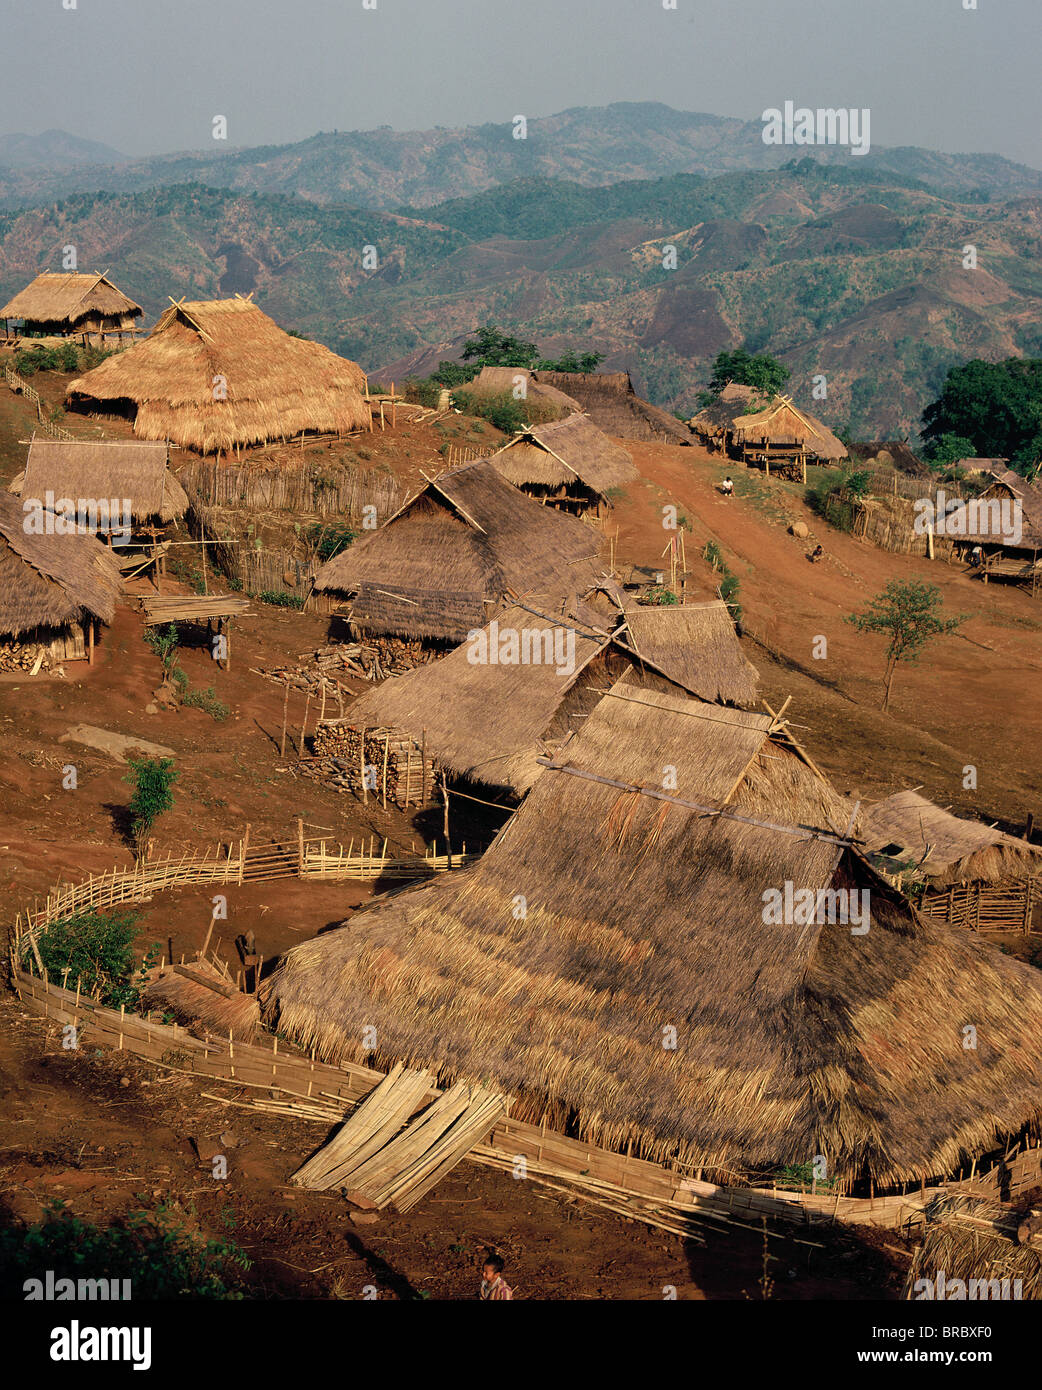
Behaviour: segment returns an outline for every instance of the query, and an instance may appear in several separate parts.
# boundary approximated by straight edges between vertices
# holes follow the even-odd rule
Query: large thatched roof
[[[315,592],[352,597],[351,623],[362,630],[459,642],[489,619],[485,604],[499,604],[510,589],[540,606],[560,608],[561,600],[589,589],[598,577],[595,561],[601,537],[588,524],[539,504],[505,481],[487,459],[442,473],[430,481],[373,535],[341,552],[320,569],[314,581]]]
[[[703,699],[748,707],[756,704],[759,675],[755,668],[744,656],[727,605],[718,599],[709,602],[678,605],[637,606],[626,610],[625,617],[631,645],[641,656],[683,687]]]
[[[539,370],[532,375],[540,386],[556,388],[575,400],[600,429],[615,437],[634,440],[659,440],[688,445],[693,442],[690,430],[673,415],[637,396],[628,372],[600,373],[568,373]]]
[[[142,308],[115,287],[104,275],[71,273],[44,273],[39,275],[0,310],[0,318],[19,319],[30,322],[64,325],[73,330],[83,320],[97,316],[135,318],[142,316]]]
[[[969,882],[997,883],[1007,879],[1042,874],[1042,848],[979,822],[958,818],[910,789],[895,794],[866,808],[863,817],[864,851],[879,858],[883,867],[903,865],[905,873],[913,872],[934,888]]]
[[[136,406],[135,433],[146,439],[165,440],[205,453],[295,436],[304,431],[347,432],[369,427],[370,411],[361,397],[365,376],[357,365],[312,342],[290,336],[248,299],[237,299],[181,302],[166,310],[148,337],[69,384],[66,400],[76,409],[120,414]]]
[[[510,606],[502,610],[474,642],[469,641],[440,660],[384,682],[354,701],[346,716],[353,727],[393,727],[412,735],[438,764],[453,775],[521,795],[528,791],[543,769],[536,759],[554,750],[579,729],[608,686],[631,669],[640,683],[682,694],[682,690],[632,653],[624,633],[618,642],[610,636],[621,614],[606,623],[582,604],[582,618],[547,615],[528,607]],[[536,661],[521,659],[509,649],[516,633],[517,653],[537,653]],[[570,652],[572,657],[558,665],[555,657]]]
[[[888,441],[864,441],[852,443],[849,448],[851,458],[859,461],[876,463],[881,466],[892,466],[898,471],[911,476],[926,478],[932,476],[933,470],[910,449],[907,440],[892,440]]]
[[[110,624],[122,588],[118,564],[109,549],[91,535],[27,534],[24,526],[26,515],[20,503],[7,492],[0,492],[0,633],[14,637],[37,628],[59,628],[93,617]]]
[[[268,1006],[283,1030],[329,1057],[360,1056],[365,1024],[379,1037],[378,1066],[396,1058],[498,1085],[517,1096],[511,1113],[575,1130],[591,1142],[735,1174],[826,1156],[830,1175],[891,1184],[944,1173],[1042,1114],[1042,978],[966,934],[921,920],[843,841],[851,810],[760,717],[635,688],[624,679],[592,711],[581,734],[562,753],[565,769],[546,771],[476,867],[396,896],[288,953],[273,978]],[[766,924],[763,893],[794,888],[871,891],[871,929],[856,935],[846,923]],[[964,1048],[965,1022],[977,1029],[977,1049]]]
[[[134,522],[156,520],[166,523],[182,517],[188,508],[188,498],[180,483],[167,466],[168,449],[165,443],[125,441],[60,441],[35,436],[31,442],[25,470],[10,484],[10,490],[23,498],[44,499],[49,490],[56,499],[129,499]]]
[[[503,477],[516,486],[536,485],[541,488],[554,489],[578,485],[601,497],[605,497],[610,489],[622,486],[639,476],[628,452],[611,440],[584,414],[576,413],[551,423],[530,426],[505,445],[491,460]]]
[[[714,401],[691,419],[690,428],[705,439],[731,438],[736,444],[799,444],[811,456],[828,460],[838,460],[847,457],[848,449],[821,420],[796,406],[788,396],[765,397],[754,388],[730,382]]]

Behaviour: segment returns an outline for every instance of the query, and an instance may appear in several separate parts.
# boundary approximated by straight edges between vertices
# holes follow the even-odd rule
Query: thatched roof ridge
[[[979,881],[993,883],[1042,873],[1042,848],[977,821],[956,817],[912,790],[903,790],[864,809],[863,816],[864,852],[902,863],[914,862],[916,873],[934,888]]]
[[[578,483],[604,498],[611,488],[619,487],[639,476],[628,452],[610,439],[585,414],[575,413],[552,423],[531,426],[518,434],[491,458],[498,471],[515,486],[533,483],[552,488]]]
[[[639,606],[626,609],[625,618],[632,644],[639,654],[680,685],[705,700],[749,707],[757,702],[758,671],[744,656],[729,610],[723,601],[679,605]]]
[[[361,395],[365,379],[360,367],[316,343],[290,336],[248,299],[179,302],[165,311],[148,337],[68,384],[67,400],[74,408],[103,412],[136,404],[135,433],[144,439],[165,440],[205,453],[294,436],[304,431],[346,432],[368,428],[371,415]]]
[[[1042,983],[1035,972],[963,934],[923,921],[842,840],[850,810],[758,716],[632,689],[624,682],[592,711],[583,731],[563,752],[569,771],[548,770],[477,865],[396,897],[287,953],[270,984],[269,1010],[289,1035],[333,1058],[360,1055],[362,1022],[378,1029],[381,1064],[397,1058],[435,1068],[441,1075],[492,1079],[517,1097],[511,1113],[559,1126],[571,1114],[578,1134],[608,1148],[735,1173],[827,1156],[833,1177],[873,1176],[878,1185],[941,1174],[1042,1114]],[[870,931],[856,936],[846,924],[765,925],[763,892],[786,884],[872,891]],[[669,769],[678,789],[663,800],[620,789],[614,782],[659,789]],[[978,1050],[966,1053],[960,1026],[965,1017],[978,1028]],[[684,797],[723,808],[714,816],[680,804]],[[662,1046],[666,1027],[676,1028],[677,1047]]]
[[[143,315],[142,307],[122,293],[104,275],[77,273],[48,273],[39,275],[0,310],[0,318],[18,319],[35,322],[63,323],[72,328],[91,315],[137,317]]]
[[[16,636],[39,627],[58,628],[82,621],[89,616],[111,624],[122,585],[118,564],[109,549],[91,535],[28,534],[24,527],[26,516],[21,504],[6,491],[0,493],[0,633]]]
[[[554,749],[580,727],[607,687],[629,670],[637,683],[684,696],[684,684],[668,675],[644,654],[634,653],[624,628],[613,638],[618,622],[601,616],[580,601],[579,612],[557,617],[523,605],[507,605],[483,630],[477,644],[469,640],[441,660],[389,679],[356,699],[345,718],[354,727],[393,727],[421,741],[434,761],[453,775],[521,795],[528,791],[542,771],[538,757]],[[510,632],[517,632],[519,646],[540,633],[539,661],[475,661],[471,656],[500,651]],[[556,665],[548,654],[566,652],[569,639],[574,644],[572,661]]]
[[[536,374],[526,367],[484,366],[466,389],[484,394],[514,393],[519,378],[525,382],[526,398],[554,407],[560,415],[581,411],[582,407],[576,400],[554,386],[537,380]]]
[[[788,396],[778,395],[767,397],[752,387],[736,383],[729,383],[715,400],[690,420],[690,427],[696,433],[712,439],[730,433],[741,443],[799,443],[810,454],[830,461],[848,457],[848,449],[821,420],[796,406]]]
[[[851,443],[849,449],[851,457],[861,461],[877,463],[883,466],[889,463],[900,472],[917,477],[930,477],[934,471],[910,449],[907,439],[886,441],[863,441]]]
[[[689,445],[693,442],[690,430],[672,414],[637,396],[628,372],[594,373],[569,373],[537,370],[533,375],[541,386],[554,387],[569,394],[602,430],[615,437],[642,440],[664,437],[671,442]]]
[[[316,592],[354,596],[350,621],[366,630],[460,642],[471,629],[483,627],[488,619],[485,603],[498,604],[510,590],[529,595],[533,602],[556,608],[569,594],[586,592],[597,579],[598,533],[580,520],[539,504],[504,480],[489,460],[478,460],[433,478],[374,534],[337,554],[320,569],[313,582]]]
[[[14,479],[9,490],[22,497],[43,499],[50,490],[56,498],[129,499],[134,522],[157,520],[166,524],[183,516],[189,507],[187,494],[167,465],[168,451],[166,443],[125,441],[62,441],[34,436],[31,442],[25,470]]]

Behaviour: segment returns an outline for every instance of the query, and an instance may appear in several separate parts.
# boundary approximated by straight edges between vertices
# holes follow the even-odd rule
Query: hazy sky
[[[871,107],[873,145],[915,144],[947,151],[993,151],[1042,168],[1042,0],[961,0],[676,0],[676,10],[664,10],[662,0],[375,0],[376,10],[362,8],[365,0],[0,0],[5,57],[0,134],[59,127],[134,154],[211,146],[211,119],[217,114],[228,116],[228,145],[287,143],[321,130],[450,126],[546,115],[571,107],[627,100],[658,100],[678,108],[754,119],[788,99],[809,106]]]

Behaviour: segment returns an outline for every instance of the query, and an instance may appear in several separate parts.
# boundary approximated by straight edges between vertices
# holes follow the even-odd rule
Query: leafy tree
[[[461,358],[465,361],[473,361],[479,366],[507,366],[531,368],[539,357],[537,344],[524,341],[505,333],[492,323],[487,323],[477,330],[474,337],[466,340],[461,351]]]
[[[883,591],[875,596],[864,613],[849,615],[844,619],[860,631],[883,634],[889,638],[882,710],[888,710],[894,676],[899,662],[915,664],[928,644],[939,636],[955,631],[964,621],[963,617],[944,618],[939,613],[943,595],[936,586],[919,581],[891,580]]]
[[[132,830],[139,857],[144,855],[151,830],[158,818],[173,806],[173,787],[180,775],[171,758],[127,758],[131,770],[123,780],[135,786],[129,808],[132,819]]]
[[[927,462],[936,469],[941,470],[962,459],[976,456],[974,442],[965,436],[952,433],[946,433],[927,444],[924,451]]]
[[[137,992],[129,987],[134,958],[133,945],[136,933],[137,914],[133,913],[84,912],[49,924],[38,937],[37,946],[43,966],[52,980],[61,981],[66,971],[74,988],[78,980],[87,995],[97,995],[109,1006],[135,1002]]]
[[[600,363],[604,360],[604,354],[599,352],[578,353],[571,348],[558,359],[544,359],[537,362],[536,370],[555,371],[565,373],[590,373],[595,372]]]
[[[785,366],[767,354],[753,355],[744,349],[740,348],[733,351],[720,351],[714,360],[707,394],[715,399],[730,382],[752,387],[769,397],[778,394],[791,375]]]
[[[1015,469],[1026,473],[1042,456],[1042,360],[1011,358],[997,364],[976,359],[949,370],[938,399],[927,407],[923,415],[923,434],[930,461],[951,462],[943,453],[946,439],[955,436],[970,443],[969,456],[1009,458]]]

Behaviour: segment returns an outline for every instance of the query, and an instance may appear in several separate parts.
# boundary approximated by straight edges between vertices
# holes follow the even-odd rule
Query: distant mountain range
[[[384,127],[373,131],[321,133],[295,144],[244,149],[213,149],[128,160],[100,145],[92,161],[69,157],[72,149],[87,155],[89,143],[54,131],[38,138],[38,158],[7,157],[0,139],[0,203],[24,205],[81,191],[132,191],[157,185],[191,182],[246,191],[293,195],[320,203],[340,203],[389,210],[404,204],[427,207],[517,180],[535,177],[564,179],[590,186],[692,173],[710,177],[741,170],[778,168],[803,150],[763,144],[761,123],[677,110],[651,101],[572,109],[550,117],[529,119],[526,139],[515,139],[510,123],[400,133]],[[841,147],[815,147],[816,158],[837,165],[863,164],[874,171],[927,182],[937,190],[1003,198],[1042,192],[1042,172],[994,155],[942,154],[913,147],[874,150],[857,161]]]
[[[0,170],[36,171],[41,178],[56,172],[63,173],[74,169],[127,163],[128,156],[106,145],[80,138],[62,130],[52,129],[35,136],[18,133],[0,136]]]
[[[80,268],[104,270],[155,316],[172,295],[192,298],[254,291],[257,302],[287,328],[295,328],[362,362],[380,380],[428,373],[442,357],[456,357],[465,336],[489,318],[537,342],[548,356],[570,347],[601,349],[606,368],[631,370],[640,389],[662,406],[692,412],[719,348],[742,345],[784,360],[793,372],[791,389],[834,427],[847,426],[863,438],[913,433],[951,364],[978,357],[1042,354],[1042,174],[987,156],[928,156],[924,151],[878,152],[862,160],[801,151],[781,167],[638,178],[639,159],[668,163],[700,144],[706,168],[724,157],[738,159],[741,132],[749,128],[715,118],[670,113],[668,107],[623,106],[553,118],[567,135],[554,146],[558,168],[567,147],[575,164],[574,178],[529,175],[485,187],[519,155],[500,131],[499,162],[474,159],[449,169],[432,155],[416,162],[412,138],[381,131],[362,136],[321,136],[290,148],[298,153],[295,171],[285,150],[211,158],[206,177],[215,169],[287,186],[277,193],[180,183],[62,195],[0,212],[0,293],[6,298],[44,268],[58,269],[64,246],[76,245]],[[368,179],[368,197],[379,195],[386,207],[344,206],[343,181]],[[490,129],[436,133],[443,157],[465,139],[472,154]],[[430,206],[437,182],[482,189]],[[351,161],[366,142],[387,141],[381,164],[373,143],[364,178]],[[661,149],[633,136],[658,114]],[[745,144],[749,163],[774,153],[757,140]],[[72,169],[54,180],[102,177],[96,169]],[[814,377],[825,375],[826,400],[811,398]],[[964,247],[976,247],[978,269],[964,269]],[[140,165],[115,165],[105,172],[116,181]],[[584,163],[575,132],[583,129],[592,149]],[[602,119],[604,151],[593,137],[594,117]],[[202,156],[164,157],[183,160],[182,175]]]

